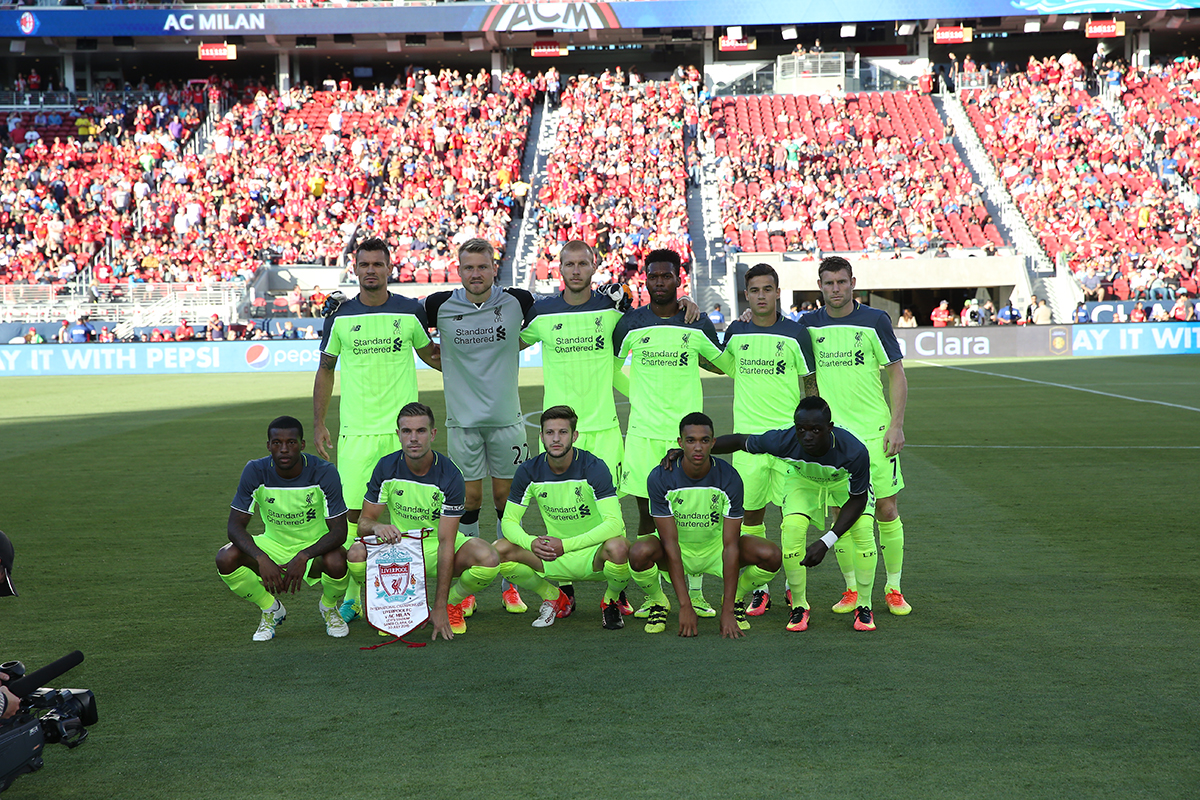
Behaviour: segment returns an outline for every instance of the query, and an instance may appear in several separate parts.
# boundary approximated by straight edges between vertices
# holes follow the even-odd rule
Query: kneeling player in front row
[[[647,481],[650,510],[658,536],[639,538],[629,553],[633,579],[644,592],[651,607],[645,630],[650,634],[664,631],[669,604],[658,581],[659,570],[666,569],[679,602],[679,636],[696,636],[697,615],[688,594],[685,575],[711,574],[723,579],[724,592],[721,604],[720,631],[724,638],[738,638],[750,627],[745,611],[744,595],[767,582],[781,569],[781,548],[761,537],[740,535],[743,512],[743,484],[736,470],[728,463],[710,456],[715,441],[712,419],[698,411],[685,416],[680,423],[678,441],[683,450],[681,468],[669,470],[660,465],[652,470]]]
[[[793,596],[788,630],[798,632],[808,629],[809,605],[806,595],[806,568],[818,565],[829,549],[846,550],[853,565],[860,605],[855,609],[853,629],[867,632],[875,629],[870,602],[877,561],[872,528],[875,507],[870,478],[870,458],[864,445],[849,432],[832,424],[830,406],[818,396],[802,398],[794,414],[794,427],[754,435],[732,434],[719,437],[712,449],[715,453],[743,452],[776,456],[790,466],[790,474],[784,479],[781,536],[784,567]],[[830,530],[805,549],[808,526],[825,522],[824,497],[841,508]]]
[[[235,594],[257,604],[263,612],[253,639],[260,642],[274,638],[276,627],[286,619],[286,609],[272,594],[295,593],[302,580],[312,585],[320,581],[322,588],[319,610],[329,636],[345,637],[349,630],[337,612],[337,605],[347,586],[346,552],[343,547],[347,534],[347,507],[343,500],[340,477],[332,464],[302,452],[305,447],[303,427],[295,417],[281,416],[269,423],[267,449],[271,455],[246,463],[232,504],[227,527],[230,542],[219,550],[215,560],[221,578]],[[252,537],[246,529],[258,505],[265,527],[264,534]]]
[[[427,585],[437,582],[431,616],[434,641],[440,635],[447,640],[466,631],[464,599],[489,586],[499,573],[499,558],[490,543],[459,533],[459,522],[464,512],[465,490],[463,475],[449,458],[431,449],[436,433],[432,409],[418,402],[412,402],[400,409],[396,429],[402,449],[379,460],[371,476],[358,525],[359,537],[374,535],[380,541],[395,542],[404,531],[436,529],[436,537],[428,536],[422,541]],[[351,548],[348,561],[349,573],[364,586],[367,552],[363,543],[357,542]],[[391,524],[383,524],[379,519],[385,506],[389,512]],[[459,577],[459,581],[451,588],[452,577]]]
[[[570,406],[560,405],[547,409],[540,418],[543,453],[522,463],[516,472],[502,522],[504,538],[495,542],[505,576],[522,588],[536,593],[544,599],[534,627],[548,627],[566,611],[571,599],[549,581],[607,581],[607,587],[601,604],[603,628],[616,630],[624,626],[618,597],[630,578],[624,523],[608,465],[589,452],[575,449],[577,416]],[[529,505],[535,505],[541,512],[547,533],[537,537],[528,534],[520,524]]]

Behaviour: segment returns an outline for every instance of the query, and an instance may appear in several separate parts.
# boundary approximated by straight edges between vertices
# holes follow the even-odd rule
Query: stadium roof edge
[[[516,3],[501,4],[463,2],[426,4],[358,3],[351,7],[301,8],[271,4],[205,4],[185,6],[98,8],[64,7],[21,7],[0,11],[0,38],[130,36],[183,36],[237,34],[310,35],[317,31],[348,33],[427,33],[443,31],[482,32],[582,31],[586,30],[831,23],[926,19],[961,20],[965,18],[1160,11],[1176,7],[1168,0],[1122,0],[1094,3],[1065,0],[845,0],[816,4],[798,4],[791,0],[634,0],[623,2]]]

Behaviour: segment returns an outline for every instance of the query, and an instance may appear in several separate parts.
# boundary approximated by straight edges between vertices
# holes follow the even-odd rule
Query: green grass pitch
[[[600,629],[598,585],[582,585],[577,614],[542,632],[499,608],[498,586],[487,590],[465,636],[419,649],[358,650],[379,639],[359,621],[344,641],[324,636],[312,588],[288,599],[289,621],[270,644],[250,641],[258,613],[216,578],[214,561],[241,466],[265,453],[265,422],[281,413],[311,419],[311,374],[5,379],[0,390],[0,525],[16,543],[18,599],[0,599],[0,660],[21,659],[33,670],[78,647],[87,661],[53,685],[89,687],[97,694],[100,720],[81,749],[47,746],[45,770],[19,778],[4,798],[278,798],[282,797],[721,798],[1163,798],[1200,796],[1200,627],[1191,604],[1199,600],[1200,357],[907,363],[910,390],[901,510],[907,533],[904,591],[916,610],[905,619],[890,616],[882,603],[882,559],[875,600],[878,631],[862,635],[829,609],[843,588],[833,558],[809,574],[812,626],[806,634],[786,634],[780,574],[773,609],[740,641],[721,641],[710,619],[694,641],[663,635]],[[731,383],[712,377],[704,385],[720,433],[731,430]],[[527,411],[540,406],[539,374],[528,370],[521,393]],[[423,398],[443,413],[439,382],[425,372]],[[767,522],[777,541],[778,511]]]

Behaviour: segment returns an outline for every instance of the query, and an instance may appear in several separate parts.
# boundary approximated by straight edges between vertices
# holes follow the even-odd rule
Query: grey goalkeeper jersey
[[[529,321],[535,297],[527,291],[513,288],[503,289],[494,286],[489,298],[479,307],[467,299],[465,289],[435,293],[426,298],[425,307],[430,324],[437,328],[440,338],[443,379],[447,411],[447,425],[455,427],[504,427],[520,423],[522,418],[518,393],[518,375],[521,328]]]

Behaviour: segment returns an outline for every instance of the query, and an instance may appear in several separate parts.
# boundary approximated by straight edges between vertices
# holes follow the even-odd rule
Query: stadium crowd
[[[1200,235],[1200,221],[1191,190],[1181,193],[1175,186],[1174,175],[1194,171],[1189,149],[1180,138],[1188,116],[1181,116],[1179,125],[1162,124],[1188,109],[1168,96],[1177,91],[1181,99],[1193,96],[1186,76],[1195,70],[1195,63],[1153,67],[1148,74],[1114,65],[1101,68],[1108,91],[1122,95],[1127,109],[1124,126],[1116,124],[1100,99],[1088,93],[1078,60],[1067,54],[1060,59],[1032,60],[1026,71],[1003,76],[995,86],[962,93],[970,117],[994,163],[1048,254],[1076,271],[1085,290],[1096,300],[1096,283],[1118,298],[1157,299],[1155,291],[1171,300],[1179,287],[1194,289],[1194,267]],[[1153,119],[1148,139],[1140,127]]]
[[[929,98],[906,93],[829,94],[723,98],[715,100],[711,128],[718,163],[721,221],[730,250],[815,252],[831,250],[897,254],[900,250],[932,255],[945,244],[959,248],[986,248],[989,253],[1005,243],[992,222],[968,169],[955,152],[952,129],[943,126]]]
[[[595,283],[623,282],[631,286],[637,306],[649,302],[642,275],[627,265],[639,263],[646,252],[665,247],[682,254],[686,272],[694,257],[688,231],[686,146],[693,138],[699,111],[699,75],[694,69],[668,81],[643,81],[634,71],[627,75],[618,69],[569,78],[560,98],[565,112],[557,130],[557,146],[548,158],[545,181],[533,207],[537,218],[536,275],[538,279],[558,278],[558,250],[565,241],[582,238],[597,250],[599,261]]]

